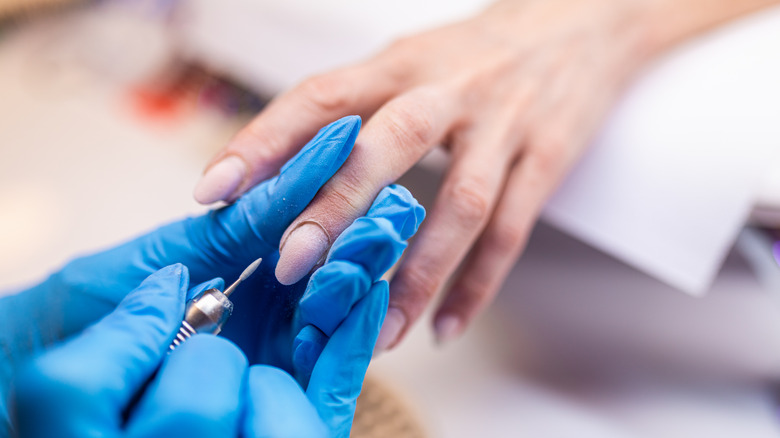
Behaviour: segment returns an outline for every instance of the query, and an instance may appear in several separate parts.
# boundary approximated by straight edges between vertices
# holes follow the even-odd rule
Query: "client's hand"
[[[456,337],[492,299],[523,249],[527,236],[547,199],[583,151],[602,118],[629,79],[648,58],[649,18],[655,2],[611,0],[559,0],[527,1],[505,0],[466,20],[399,40],[377,55],[358,64],[321,74],[279,96],[214,158],[194,194],[201,203],[233,199],[272,173],[324,122],[350,113],[371,117],[357,140],[355,152],[305,211],[286,230],[277,276],[283,284],[298,281],[320,258],[329,245],[354,219],[364,214],[380,189],[397,179],[438,144],[443,144],[453,158],[427,223],[392,282],[390,308],[380,344],[389,348],[398,342],[440,291],[448,288],[433,317],[439,342]]]

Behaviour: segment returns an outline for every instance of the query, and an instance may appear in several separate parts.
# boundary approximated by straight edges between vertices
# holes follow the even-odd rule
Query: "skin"
[[[507,0],[498,2],[472,18],[397,41],[369,60],[314,77],[276,98],[215,157],[207,170],[227,157],[236,156],[243,162],[229,191],[200,201],[231,200],[271,174],[324,124],[348,114],[360,114],[366,122],[349,159],[283,236],[280,265],[312,264],[319,259],[321,248],[311,248],[309,257],[285,255],[284,245],[294,240],[292,230],[305,221],[320,225],[330,242],[354,220],[365,212],[378,192],[409,169],[436,145],[443,145],[452,157],[451,164],[430,215],[391,283],[390,307],[378,348],[395,347],[433,298],[449,285],[434,316],[434,327],[439,342],[455,338],[492,300],[520,254],[543,205],[585,149],[605,115],[627,84],[645,65],[672,46],[721,23],[777,2],[773,0]],[[296,254],[307,251],[305,242],[294,242]]]

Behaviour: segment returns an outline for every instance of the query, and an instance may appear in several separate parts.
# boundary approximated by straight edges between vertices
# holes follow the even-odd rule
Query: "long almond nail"
[[[439,318],[435,323],[434,331],[437,344],[442,345],[460,336],[463,329],[463,325],[461,319],[452,315]]]
[[[246,163],[240,158],[234,155],[230,155],[211,167],[202,177],[194,189],[194,197],[196,201],[202,204],[208,204],[222,200],[226,200],[235,193],[246,176],[247,170]]]
[[[399,336],[407,321],[405,314],[400,309],[391,307],[388,310],[378,337],[375,349],[375,352],[381,352],[386,350],[395,343]]]
[[[275,273],[278,281],[283,284],[288,285],[296,283],[312,270],[328,249],[330,241],[326,232],[320,225],[314,222],[302,222],[291,232],[282,246]]]

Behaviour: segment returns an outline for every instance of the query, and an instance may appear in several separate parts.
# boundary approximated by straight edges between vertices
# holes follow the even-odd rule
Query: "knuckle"
[[[238,134],[243,141],[247,141],[250,145],[262,145],[262,147],[251,147],[251,155],[256,157],[261,160],[265,160],[274,156],[284,149],[285,144],[280,136],[280,131],[268,125],[261,115],[255,119],[243,130]],[[242,152],[246,153],[246,149]]]
[[[297,91],[299,95],[303,97],[312,105],[312,109],[316,111],[334,112],[350,106],[353,101],[350,89],[349,83],[341,74],[331,73],[312,77],[302,82]]]
[[[497,93],[501,93],[494,96],[500,99],[507,99],[515,93],[507,93],[508,87],[516,83],[516,75],[514,75],[522,61],[516,54],[504,50],[499,53],[491,53],[489,57],[480,59],[481,62],[475,64],[473,68],[461,71],[453,78],[460,88],[466,92],[475,92],[482,95]],[[502,86],[496,87],[496,83],[501,83]]]
[[[415,93],[412,95],[407,95],[392,102],[389,121],[394,133],[399,139],[402,145],[426,146],[431,144],[436,141],[435,117],[427,96],[422,93]]]
[[[509,221],[502,223],[498,223],[486,236],[487,240],[487,244],[492,250],[502,254],[511,254],[518,250],[524,243],[528,234],[528,230],[520,220],[516,221]]]
[[[387,50],[390,51],[400,51],[405,50],[411,47],[414,43],[414,39],[408,36],[404,36],[396,39],[390,43]]]
[[[418,55],[421,47],[418,40],[408,37],[403,37],[392,42],[367,65],[378,69],[377,71],[385,82],[394,85],[396,89],[407,89],[420,82],[422,69],[418,68],[421,60]]]
[[[475,225],[484,222],[490,214],[490,202],[487,194],[489,189],[488,185],[483,178],[477,177],[467,177],[455,182],[449,192],[449,197],[450,207],[456,217],[462,224],[469,225]]]
[[[471,275],[461,278],[458,287],[458,298],[463,306],[472,309],[480,303],[488,299],[491,295],[490,290],[486,282],[473,275]]]
[[[410,301],[415,302],[418,307],[423,307],[436,293],[442,283],[441,279],[430,271],[419,266],[409,267],[404,270],[402,279],[405,290],[409,295]]]
[[[494,297],[498,290],[495,281],[484,281],[477,276],[470,275],[459,280],[455,290],[453,290],[454,294],[448,297],[443,307],[450,312],[454,312],[460,314],[467,321],[471,320],[475,315],[484,310]]]
[[[404,60],[412,57],[419,52],[420,44],[421,42],[419,37],[409,36],[404,36],[393,40],[381,54],[392,57],[396,60]]]
[[[533,159],[534,163],[540,174],[547,176],[557,174],[565,161],[566,141],[557,134],[551,134],[540,138],[535,143],[535,147],[529,158]]]
[[[340,177],[338,184],[328,188],[324,193],[326,199],[328,199],[325,209],[330,214],[334,214],[341,217],[342,219],[351,218],[357,213],[362,212],[364,203],[365,191],[362,183],[348,172],[344,172]]]

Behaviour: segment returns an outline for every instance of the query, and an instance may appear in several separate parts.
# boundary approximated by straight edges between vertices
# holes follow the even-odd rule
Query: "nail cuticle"
[[[332,242],[331,237],[322,224],[314,220],[305,220],[295,225],[280,244],[279,262],[277,263],[276,272],[277,279],[283,284],[292,284],[299,281],[318,267],[326,257]]]
[[[290,229],[283,235],[279,250],[280,254],[282,252],[290,236],[298,229],[307,224],[312,224],[318,226],[326,237],[328,250],[333,242],[330,234],[323,225],[319,222],[311,219],[302,221],[296,224],[295,227]],[[323,255],[320,260],[323,261],[328,251],[326,251]]]

